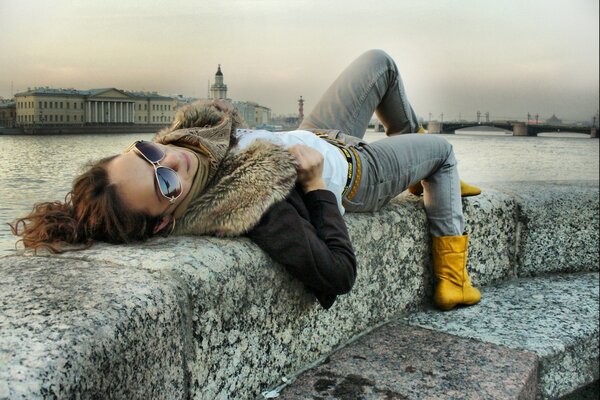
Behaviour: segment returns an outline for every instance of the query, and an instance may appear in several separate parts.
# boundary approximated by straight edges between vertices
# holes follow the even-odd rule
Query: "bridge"
[[[598,131],[596,127],[582,126],[556,125],[540,124],[528,124],[518,121],[491,121],[483,123],[474,121],[472,122],[465,121],[457,122],[445,122],[431,121],[425,124],[426,129],[431,133],[454,133],[456,130],[481,126],[493,127],[502,129],[513,132],[513,136],[536,136],[540,133],[545,132],[570,132],[590,135],[590,138],[598,138]]]

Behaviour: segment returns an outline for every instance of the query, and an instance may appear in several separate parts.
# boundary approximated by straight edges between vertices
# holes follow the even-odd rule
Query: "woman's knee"
[[[456,160],[454,155],[453,146],[449,141],[444,138],[437,135],[421,135],[433,143],[437,149],[439,156],[452,164],[456,164]]]
[[[374,67],[377,66],[386,66],[395,70],[395,63],[391,56],[383,50],[379,49],[372,49],[363,53],[363,54],[358,58],[366,62]]]

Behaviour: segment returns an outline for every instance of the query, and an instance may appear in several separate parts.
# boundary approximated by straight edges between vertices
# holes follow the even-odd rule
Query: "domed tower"
[[[227,86],[223,82],[223,74],[220,67],[220,64],[218,64],[218,69],[215,75],[215,83],[211,86],[210,90],[211,94],[211,99],[227,99]]]

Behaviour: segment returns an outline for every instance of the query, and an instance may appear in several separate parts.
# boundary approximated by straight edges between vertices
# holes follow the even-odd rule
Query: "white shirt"
[[[296,144],[303,144],[312,148],[318,151],[322,154],[324,159],[323,172],[323,178],[328,190],[334,194],[337,200],[339,209],[342,215],[345,211],[342,202],[342,194],[346,182],[348,170],[348,162],[339,149],[311,132],[302,130],[298,130],[286,132],[272,132],[265,130],[237,129],[236,134],[238,138],[238,147],[243,149],[247,147],[256,140],[265,140],[282,146],[288,148]]]

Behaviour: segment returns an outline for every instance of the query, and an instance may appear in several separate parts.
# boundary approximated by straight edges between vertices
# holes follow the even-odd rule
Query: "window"
[[[68,114],[66,117],[66,122],[70,122],[70,117]]]
[[[44,108],[47,108],[48,107],[47,102],[48,101],[44,101]]]
[[[53,102],[50,101],[49,104],[49,108],[52,109],[53,107]]]
[[[138,116],[138,122],[142,121],[141,120],[141,116]]]
[[[74,103],[73,106],[74,109],[77,109],[77,103]]]
[[[60,105],[61,110],[63,107],[63,103],[61,100]]]
[[[51,114],[49,117],[49,121],[52,122],[53,122],[53,117]]]
[[[77,120],[77,116],[75,114],[73,117],[74,122],[75,121]]]
[[[147,110],[147,104],[144,105],[144,110]]]
[[[63,115],[60,115],[60,122],[63,122]]]
[[[69,109],[70,107],[70,103],[68,102],[66,102],[66,108]]]
[[[147,122],[147,116],[144,117],[144,122]]]
[[[39,108],[42,108],[42,101],[39,101]]]
[[[138,104],[138,110],[142,111],[141,110],[141,104]]]

